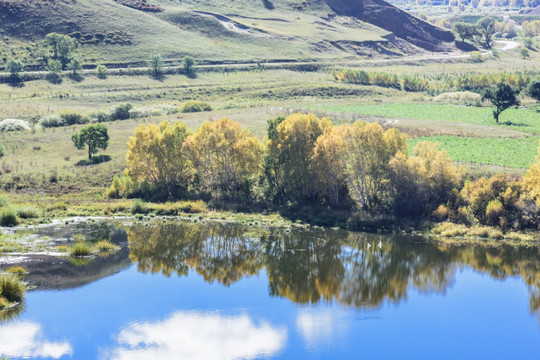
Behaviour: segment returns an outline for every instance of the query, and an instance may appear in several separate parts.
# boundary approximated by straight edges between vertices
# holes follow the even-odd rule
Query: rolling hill
[[[122,63],[146,60],[150,53],[159,53],[167,59],[176,59],[189,54],[201,61],[214,62],[241,61],[334,59],[351,58],[359,56],[397,55],[426,51],[445,51],[452,48],[452,34],[416,18],[381,0],[138,0],[0,0],[0,56],[4,59],[17,56],[30,65],[36,57],[32,45],[38,43],[50,32],[64,33],[78,38],[82,45],[80,50],[85,62],[117,62]]]

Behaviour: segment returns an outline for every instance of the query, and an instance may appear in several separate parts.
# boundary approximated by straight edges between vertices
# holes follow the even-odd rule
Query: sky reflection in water
[[[540,251],[533,247],[456,246],[422,243],[415,239],[395,239],[337,231],[321,231],[282,233],[261,232],[257,234],[237,226],[213,225],[169,225],[165,226],[128,228],[130,266],[127,250],[109,258],[99,259],[82,268],[69,263],[51,265],[48,271],[32,271],[28,280],[49,291],[30,291],[21,318],[0,325],[0,354],[11,358],[136,359],[170,359],[349,358],[362,357],[432,359],[479,358],[540,358],[540,329],[538,321],[540,298]],[[123,242],[118,229],[108,228],[116,242]],[[382,239],[381,249],[375,245]]]

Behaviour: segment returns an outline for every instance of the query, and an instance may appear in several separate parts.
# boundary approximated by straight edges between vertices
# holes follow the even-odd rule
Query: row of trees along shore
[[[315,115],[298,113],[269,120],[264,144],[256,136],[236,122],[226,118],[204,123],[193,132],[182,122],[140,125],[128,142],[127,167],[123,176],[115,177],[106,196],[114,198],[137,197],[155,201],[201,198],[220,204],[235,203],[254,207],[263,205],[268,208],[305,206],[345,213],[359,217],[385,216],[395,218],[421,218],[430,217],[438,221],[448,220],[468,224],[483,224],[509,229],[538,229],[540,216],[540,156],[523,178],[511,178],[501,173],[491,178],[469,179],[464,169],[456,165],[438,145],[430,142],[419,142],[409,154],[405,136],[396,129],[385,130],[377,123],[358,122],[336,126],[327,118],[319,119]]]

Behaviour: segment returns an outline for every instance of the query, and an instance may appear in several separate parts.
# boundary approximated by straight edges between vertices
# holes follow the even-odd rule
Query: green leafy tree
[[[505,110],[513,106],[518,107],[520,103],[517,97],[519,90],[515,90],[509,85],[503,82],[500,82],[495,89],[486,89],[482,96],[482,101],[490,101],[496,108],[493,112],[494,118],[498,124],[500,114]]]
[[[77,40],[66,35],[55,33],[51,33],[46,36],[45,40],[45,44],[49,47],[51,53],[50,57],[54,60],[58,60],[61,61],[62,69],[65,69],[67,65],[72,59],[74,51],[78,48],[79,44]]]
[[[62,71],[62,65],[60,61],[58,60],[49,60],[47,64],[47,71],[49,72],[47,76],[48,80],[54,83],[56,83],[60,82],[61,78],[60,76]]]
[[[5,68],[8,73],[9,71],[11,81],[16,82],[20,82],[22,79],[21,74],[24,70],[24,65],[21,61],[14,59],[9,59],[7,63]]]
[[[476,28],[478,32],[479,36],[479,42],[487,48],[492,48],[492,39],[494,34],[496,30],[495,25],[495,19],[488,17],[480,18],[476,24]]]
[[[182,63],[185,74],[190,77],[193,77],[195,74],[193,66],[195,65],[195,63],[194,59],[190,56],[185,56]]]
[[[108,75],[108,72],[106,66],[102,64],[99,64],[96,69],[98,78],[102,79],[106,79]]]
[[[89,160],[92,161],[92,155],[97,153],[98,149],[106,149],[109,142],[109,138],[108,134],[107,127],[102,124],[95,124],[86,126],[72,136],[72,140],[74,144],[77,149],[82,150],[87,147],[88,151]]]
[[[148,64],[148,69],[150,74],[153,78],[158,79],[162,78],[164,73],[163,66],[163,62],[160,54],[152,54],[147,64]]]
[[[463,40],[461,41],[472,40],[476,34],[478,36],[478,32],[475,26],[472,24],[461,22],[457,22],[452,26],[452,30]]]
[[[530,82],[527,88],[527,94],[534,99],[540,102],[540,78]]]
[[[78,78],[80,77],[80,73],[79,73],[82,69],[82,65],[79,60],[75,59],[72,59],[69,63],[67,67],[71,72],[71,77],[74,78]]]

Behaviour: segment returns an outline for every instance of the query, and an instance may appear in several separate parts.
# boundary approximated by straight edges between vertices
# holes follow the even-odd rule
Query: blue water
[[[396,284],[399,297],[385,296],[381,302],[354,304],[343,300],[348,289],[343,286],[332,299],[302,302],[292,300],[288,296],[271,295],[266,267],[262,267],[255,275],[245,275],[228,286],[216,281],[207,281],[192,267],[186,276],[141,273],[134,263],[119,272],[77,288],[61,290],[31,291],[27,294],[25,310],[18,318],[0,326],[0,354],[10,359],[29,358],[78,359],[257,359],[261,358],[308,359],[540,359],[540,316],[528,306],[533,293],[520,276],[504,276],[500,279],[466,264],[459,264],[446,273],[444,285],[436,289],[415,285],[410,279],[405,287]],[[344,246],[341,260],[350,250]],[[347,274],[353,265],[345,266]],[[415,251],[413,246],[402,251]]]

